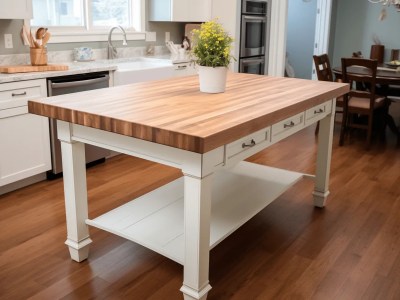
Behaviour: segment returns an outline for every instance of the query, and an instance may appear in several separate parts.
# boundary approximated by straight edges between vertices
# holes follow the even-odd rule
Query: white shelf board
[[[178,179],[127,203],[92,220],[86,220],[87,224],[110,232],[142,245],[167,257],[181,264],[184,262],[184,238],[183,207],[184,203],[183,194],[183,178]],[[211,249],[278,197],[290,187],[303,177],[303,174],[269,167],[242,161],[231,169],[219,171],[215,174],[212,195],[210,245]]]

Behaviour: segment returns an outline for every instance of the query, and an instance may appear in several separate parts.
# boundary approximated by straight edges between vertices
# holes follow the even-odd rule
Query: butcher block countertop
[[[29,112],[40,115],[154,142],[199,153],[204,153],[289,117],[348,92],[349,88],[347,84],[235,73],[229,73],[226,92],[218,94],[210,94],[199,92],[198,76],[183,77],[159,81],[145,82],[115,87],[29,101]]]

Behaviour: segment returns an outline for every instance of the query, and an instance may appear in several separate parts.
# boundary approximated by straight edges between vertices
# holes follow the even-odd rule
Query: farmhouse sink
[[[170,78],[174,76],[174,67],[170,60],[156,59],[138,58],[138,59],[126,61],[118,62],[115,63],[118,67],[116,71],[114,71],[114,86],[146,81],[163,79]]]

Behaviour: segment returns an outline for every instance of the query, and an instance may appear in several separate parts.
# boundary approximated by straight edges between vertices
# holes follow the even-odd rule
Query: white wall
[[[304,2],[300,0],[289,0],[288,11],[288,19],[286,52],[288,52],[289,60],[295,71],[295,74],[297,78],[311,79],[313,59],[312,60],[313,52],[313,48],[315,36],[315,27],[317,7],[317,0],[312,0],[309,2]]]

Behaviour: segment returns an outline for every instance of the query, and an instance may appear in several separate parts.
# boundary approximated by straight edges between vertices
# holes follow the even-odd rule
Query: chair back
[[[343,82],[350,84],[350,88],[349,97],[369,98],[371,102],[370,103],[370,108],[373,109],[375,100],[375,95],[376,77],[378,61],[377,60],[360,58],[342,58],[342,74]],[[361,85],[368,87],[367,89],[361,91],[356,89],[352,89],[353,83]]]
[[[399,54],[400,50],[398,49],[392,49],[391,52],[391,59],[390,59],[391,61],[395,60],[399,60],[400,55]]]
[[[330,63],[329,58],[327,54],[323,54],[321,55],[314,55],[313,58],[317,75],[318,80],[321,81],[333,81],[333,76]]]

